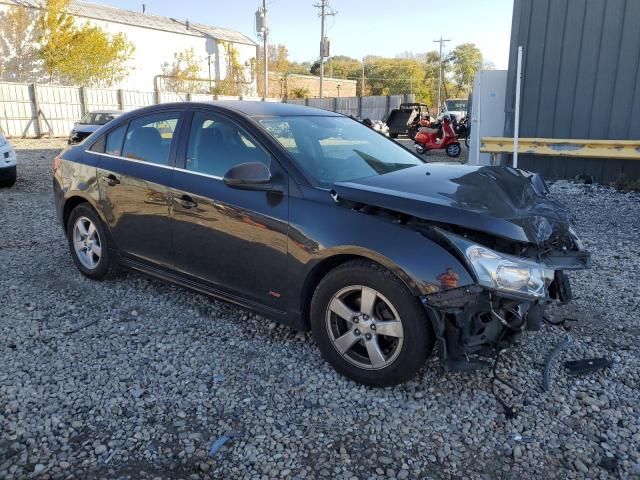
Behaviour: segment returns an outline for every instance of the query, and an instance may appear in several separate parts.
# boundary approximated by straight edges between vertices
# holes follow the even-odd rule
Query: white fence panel
[[[124,110],[128,111],[147,106],[155,104],[155,92],[125,91],[127,90],[123,91],[123,96]]]
[[[36,136],[40,133],[37,129],[37,125],[35,121],[36,112],[31,86],[26,84],[8,83],[0,83],[0,131],[4,132],[7,136]]]
[[[187,94],[185,93],[162,92],[160,91],[159,100],[160,103],[183,102],[187,100]]]
[[[372,120],[381,120],[386,117],[388,113],[387,108],[387,96],[372,96],[370,97],[363,97],[362,100],[361,113],[361,117],[364,119],[368,118]]]
[[[118,97],[118,91],[114,90],[87,88],[84,90],[86,95],[85,101],[88,111],[99,110],[119,110],[120,108]]]
[[[357,117],[359,114],[359,97],[340,97],[336,99],[336,112],[349,116],[350,115]]]
[[[48,130],[52,136],[67,136],[73,126],[74,122],[81,118],[83,110],[80,94],[80,89],[76,87],[50,86],[37,85],[36,92],[40,108],[44,117],[40,119],[41,128],[45,134]]]
[[[194,94],[163,92],[148,92],[86,88],[50,85],[35,85],[35,94],[33,85],[5,82],[0,82],[0,129],[9,136],[37,136],[50,133],[55,136],[66,136],[74,123],[85,113],[83,103],[89,111],[103,109],[121,109],[120,101],[125,110],[131,110],[155,104],[157,97],[160,103],[175,102],[183,102],[190,98],[194,101],[235,100],[278,102],[283,101],[276,98],[222,96],[215,96],[204,94]],[[374,119],[385,119],[391,109],[397,108],[402,102],[414,102],[415,95],[391,95],[393,96],[286,99],[286,103],[303,105],[360,117]],[[38,105],[41,112],[40,118],[36,117]],[[83,89],[85,98],[81,97]]]
[[[310,98],[308,101],[308,106],[310,107],[333,111],[335,107],[335,103],[334,98]]]
[[[195,94],[191,94],[191,100],[195,102],[209,102],[215,100],[215,96],[210,94],[201,94],[193,93]]]

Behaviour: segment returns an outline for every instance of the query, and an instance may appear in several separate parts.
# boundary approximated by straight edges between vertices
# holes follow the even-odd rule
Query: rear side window
[[[125,134],[127,127],[126,122],[125,124],[108,133],[106,137],[106,142],[105,153],[113,155],[120,155]]]
[[[140,117],[131,121],[124,140],[124,144],[122,150],[122,156],[133,159],[161,165],[168,165],[171,146],[180,116],[180,112],[167,112],[165,113],[153,114]]]

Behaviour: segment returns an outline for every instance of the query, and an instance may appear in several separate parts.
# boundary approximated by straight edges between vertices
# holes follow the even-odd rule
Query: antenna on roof
[[[145,14],[146,12],[146,4],[144,3],[142,3],[142,13]]]
[[[188,19],[185,20],[185,25],[187,30],[190,30],[190,23]]]

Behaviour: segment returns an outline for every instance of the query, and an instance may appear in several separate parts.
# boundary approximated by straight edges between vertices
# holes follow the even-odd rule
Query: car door
[[[183,273],[227,294],[281,311],[285,310],[288,214],[287,173],[254,138],[229,118],[213,111],[195,109],[190,120],[190,128],[171,183],[170,193],[173,199],[171,211],[171,244],[174,265]],[[278,192],[242,190],[229,187],[223,181],[223,176],[232,166],[248,162],[262,162],[270,168],[273,180],[282,187]]]
[[[134,118],[125,124],[112,130],[106,135],[103,152],[98,165],[98,180],[103,210],[117,248],[124,257],[137,261],[162,265],[168,263],[170,250],[169,209],[170,202],[168,190],[173,168],[178,129],[184,110],[170,110],[151,113]]]

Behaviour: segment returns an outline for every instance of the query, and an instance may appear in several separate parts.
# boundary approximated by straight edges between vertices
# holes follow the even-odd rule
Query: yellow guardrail
[[[563,139],[523,138],[518,138],[518,153],[545,156],[615,159],[634,160],[640,160],[640,140],[597,140]],[[513,138],[503,137],[481,137],[480,152],[492,154],[492,164],[497,154],[513,154]]]

